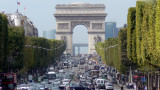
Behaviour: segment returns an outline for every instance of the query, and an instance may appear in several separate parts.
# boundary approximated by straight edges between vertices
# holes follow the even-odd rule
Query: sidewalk
[[[123,90],[137,90],[135,89],[129,89],[125,86],[129,84],[127,82],[126,85],[124,85],[120,84],[118,80],[117,79],[117,84],[115,85],[117,85],[121,88],[123,85]]]

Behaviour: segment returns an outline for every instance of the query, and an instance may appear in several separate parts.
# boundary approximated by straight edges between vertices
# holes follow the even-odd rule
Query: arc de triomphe
[[[89,54],[93,54],[95,51],[95,43],[98,42],[104,42],[105,40],[105,18],[107,14],[105,12],[105,5],[103,4],[97,4],[79,3],[75,3],[66,5],[65,4],[61,5],[56,5],[56,12],[54,15],[56,19],[56,39],[61,40],[65,40],[67,45],[65,53],[68,53],[73,54],[72,40],[72,36],[73,30],[76,25],[84,25],[88,30],[88,50],[89,48],[88,52]]]

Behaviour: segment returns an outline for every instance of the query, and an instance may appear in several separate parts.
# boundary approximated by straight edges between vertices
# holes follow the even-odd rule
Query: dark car
[[[65,90],[65,85],[60,85],[59,88],[59,90]]]
[[[70,83],[70,90],[88,90],[86,89],[82,86],[76,83]]]
[[[105,85],[103,84],[98,84],[97,87],[99,89],[105,89]]]

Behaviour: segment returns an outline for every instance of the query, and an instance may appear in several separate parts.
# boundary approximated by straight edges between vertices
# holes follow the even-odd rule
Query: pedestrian
[[[136,83],[134,86],[134,90],[136,90]]]
[[[144,86],[144,90],[147,90],[147,88],[148,87]]]
[[[121,87],[121,90],[123,90],[123,84]]]
[[[139,90],[141,89],[139,84],[138,89]]]

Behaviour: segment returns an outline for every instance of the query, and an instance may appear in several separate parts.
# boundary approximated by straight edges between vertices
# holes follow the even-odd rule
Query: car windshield
[[[87,82],[91,82],[91,80],[87,80]]]
[[[70,83],[70,86],[79,86],[79,84],[75,83]]]
[[[64,80],[66,81],[62,81],[64,82],[68,82],[68,80]]]
[[[111,84],[107,85],[110,86],[114,86]]]
[[[101,80],[101,84],[105,83],[103,82],[105,81]]]
[[[64,66],[68,66],[68,63],[64,63]]]
[[[59,85],[57,84],[53,84],[53,87],[59,87]]]
[[[56,79],[56,74],[48,74],[48,79]]]
[[[100,83],[100,80],[98,80],[97,83]]]

